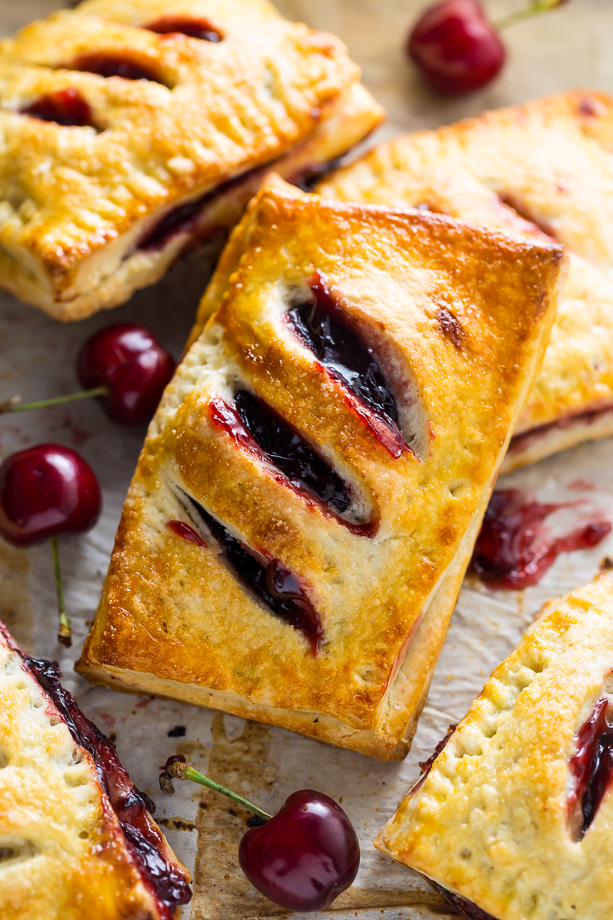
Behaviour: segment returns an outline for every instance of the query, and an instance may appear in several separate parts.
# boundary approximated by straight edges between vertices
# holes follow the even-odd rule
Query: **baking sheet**
[[[561,557],[537,587],[521,592],[488,592],[472,578],[465,583],[410,755],[402,764],[380,764],[355,753],[333,749],[278,729],[166,701],[124,695],[91,686],[74,674],[72,666],[95,610],[123,500],[145,432],[113,426],[94,402],[0,418],[0,459],[17,449],[50,439],[78,449],[96,470],[104,491],[104,511],[98,526],[84,537],[62,539],[60,546],[67,606],[74,625],[74,648],[68,653],[55,643],[56,615],[50,548],[14,549],[0,541],[0,615],[26,649],[39,656],[59,658],[67,684],[87,714],[116,739],[119,754],[137,785],[149,792],[158,804],[157,816],[176,851],[194,872],[194,898],[183,920],[251,920],[289,915],[252,890],[237,866],[236,849],[248,815],[221,797],[184,782],[170,798],[157,790],[157,767],[172,753],[184,753],[193,764],[273,812],[294,789],[312,786],[341,801],[357,828],[362,844],[362,864],[356,884],[320,916],[369,920],[381,917],[403,920],[452,916],[438,896],[407,870],[382,857],[370,843],[449,725],[461,718],[492,669],[509,653],[543,602],[590,580],[607,554],[613,555],[613,535],[595,549]],[[286,15],[340,34],[363,69],[365,83],[388,109],[388,120],[369,144],[399,132],[437,126],[488,107],[501,106],[577,86],[613,91],[613,3],[609,0],[571,0],[559,10],[515,26],[506,34],[511,54],[502,78],[481,93],[456,101],[440,100],[424,90],[402,54],[402,39],[422,4],[421,0],[282,0],[277,4]],[[165,345],[179,355],[211,266],[211,257],[201,253],[189,256],[159,285],[134,297],[126,307],[65,327],[9,297],[0,295],[0,400],[18,394],[26,400],[76,390],[73,368],[77,350],[87,336],[112,322],[141,322],[150,325]],[[586,445],[508,477],[500,484],[533,490],[541,501],[584,500],[613,515],[613,441]],[[20,25],[55,8],[53,0],[0,1],[0,33],[9,34]],[[522,0],[486,3],[494,18],[522,5]],[[167,736],[177,725],[185,728],[184,738]]]

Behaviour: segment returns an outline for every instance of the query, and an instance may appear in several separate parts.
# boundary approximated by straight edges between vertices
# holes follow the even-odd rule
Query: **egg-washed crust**
[[[611,697],[613,658],[613,582],[606,576],[558,601],[550,602],[511,656],[495,670],[485,687],[430,768],[425,778],[410,791],[375,842],[377,847],[498,920],[566,920],[571,917],[608,920],[613,912],[613,902],[608,855],[613,823],[613,796],[609,787],[584,838],[577,841],[569,830],[568,798],[573,784],[569,763],[577,748],[576,735],[604,693]]]
[[[613,434],[613,99],[604,93],[575,91],[513,107],[488,112],[453,125],[394,139],[367,154],[363,159],[333,174],[316,188],[319,194],[352,201],[427,208],[533,239],[549,235],[567,247],[570,254],[569,270],[543,366],[517,427],[518,436],[505,459],[503,471],[514,469],[586,439]],[[599,413],[597,425],[586,424],[585,413]],[[520,436],[527,432],[536,435],[526,440]]]
[[[116,920],[168,920],[168,910],[159,904],[131,854],[122,829],[99,780],[91,754],[75,742],[61,714],[30,671],[23,664],[21,656],[0,623],[0,916],[12,920]],[[165,854],[178,868],[180,864],[160,834],[166,848]]]
[[[359,84],[359,72],[338,38],[283,19],[266,0],[94,0],[86,0],[73,10],[65,10],[33,23],[0,45],[0,285],[59,319],[74,320],[125,301],[135,289],[159,280],[193,235],[203,236],[238,219],[258,175],[245,184],[239,201],[239,183],[227,183],[273,162],[287,178],[298,177],[341,155],[371,131],[382,119],[382,110]],[[43,121],[22,112],[38,99],[75,89],[91,109],[93,124],[77,127]],[[82,54],[107,53],[120,56],[153,72],[161,81],[107,77],[70,68]],[[146,249],[137,248],[164,216],[180,205],[203,198],[199,224]],[[206,19],[222,34],[222,41],[210,42],[179,33],[159,34],[144,27],[166,16]]]
[[[446,218],[321,200],[273,179],[257,196],[233,234],[203,301],[193,341],[153,420],[124,509],[100,607],[77,668],[88,677],[121,689],[147,690],[266,721],[385,759],[405,754],[508,437],[540,361],[553,316],[562,250],[552,243],[518,241]],[[310,296],[307,281],[318,271],[381,363],[398,402],[400,423],[412,448],[393,458],[347,401],[343,386],[326,372],[282,318],[295,300]],[[272,468],[237,447],[231,436],[212,421],[210,401],[221,397],[232,405],[236,380],[258,394],[352,484],[365,510],[379,521],[373,536],[359,535],[288,486]],[[323,639],[316,657],[301,633],[253,600],[214,551],[179,538],[165,526],[175,518],[199,526],[180,497],[181,490],[196,499],[247,546],[261,547],[310,587],[312,600],[323,622]]]

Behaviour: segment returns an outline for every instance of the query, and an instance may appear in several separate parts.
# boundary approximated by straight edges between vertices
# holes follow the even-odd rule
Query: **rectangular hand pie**
[[[569,271],[541,371],[521,417],[502,469],[507,471],[538,460],[581,441],[613,434],[613,99],[602,93],[572,92],[506,109],[491,111],[458,124],[395,139],[375,149],[357,163],[339,171],[316,189],[322,196],[401,207],[407,205],[460,217],[533,240],[553,238],[566,246],[570,255]]]
[[[515,240],[444,217],[332,202],[302,193],[279,181],[263,188],[234,232],[203,301],[194,339],[154,418],[126,502],[99,610],[80,662],[80,670],[94,680],[119,688],[159,693],[278,725],[382,758],[404,756],[510,432],[538,367],[553,318],[562,248],[550,242]]]
[[[548,605],[512,655],[495,670],[464,719],[451,734],[375,842],[380,849],[426,877],[465,916],[474,920],[609,920],[613,914],[613,890],[608,858],[613,822],[613,581],[602,578]]]
[[[236,222],[251,194],[273,161],[277,171],[294,181],[313,173],[354,145],[379,123],[383,112],[359,83],[359,73],[342,43],[333,36],[284,20],[266,0],[87,0],[73,10],[64,10],[24,28],[15,38],[0,42],[0,286],[61,320],[73,320],[124,302],[135,290],[159,280],[179,253],[195,240]]]
[[[118,760],[115,748],[81,712],[72,697],[60,684],[58,666],[46,661],[32,659],[19,649],[5,627],[0,622],[0,916],[6,920],[139,920],[172,920],[176,907],[190,900],[189,873],[177,859],[148,811],[152,806],[146,795],[135,788]]]

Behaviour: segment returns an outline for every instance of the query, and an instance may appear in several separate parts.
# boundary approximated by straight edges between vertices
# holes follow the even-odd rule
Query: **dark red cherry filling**
[[[289,426],[271,409],[246,390],[241,390],[235,394],[235,404],[241,420],[251,435],[270,460],[279,468],[296,488],[306,490],[328,505],[338,513],[344,513],[351,504],[351,492],[349,487],[305,442],[298,433]]]
[[[380,442],[396,457],[408,448],[398,426],[398,411],[396,402],[372,348],[366,345],[348,324],[341,307],[333,298],[321,277],[316,274],[311,284],[313,298],[290,309],[286,315],[286,319],[303,342],[315,355],[318,360],[332,377],[343,383],[355,398],[352,404]]]
[[[167,522],[166,527],[177,536],[200,547],[206,547],[206,543],[193,527],[183,521],[177,520],[171,520]]]
[[[92,52],[78,57],[69,65],[70,69],[96,74],[105,78],[118,77],[129,80],[145,80],[160,83],[165,83],[156,71],[120,53],[114,52]]]
[[[291,428],[271,409],[246,391],[239,391],[234,406],[217,397],[210,402],[212,422],[231,436],[239,448],[255,456],[263,464],[272,463],[276,469],[272,472],[277,480],[296,492],[309,504],[319,506],[325,514],[333,514],[337,521],[357,535],[372,536],[378,525],[376,515],[365,521],[352,521],[340,516],[350,506],[352,498],[351,488],[304,442],[298,433]]]
[[[196,230],[199,216],[207,194],[169,211],[143,238],[137,248],[142,251],[157,251],[162,249],[171,238],[181,233],[190,233]]]
[[[258,169],[253,169],[226,181],[211,191],[207,192],[195,199],[178,206],[167,212],[145,235],[138,244],[138,249],[142,251],[154,251],[161,250],[175,235],[187,233],[192,235],[191,244],[207,232],[199,228],[200,217],[208,201],[227,192],[234,187],[247,182],[257,173]],[[263,172],[268,168],[264,167]]]
[[[530,494],[514,489],[496,491],[491,498],[473,554],[472,567],[490,588],[516,590],[537,584],[560,554],[596,546],[611,530],[611,522],[603,519],[594,520],[560,537],[549,539],[545,538],[543,525],[546,518],[559,509],[571,507],[574,503],[543,504],[536,502]]]
[[[65,722],[75,742],[89,752],[95,763],[99,779],[108,797],[120,823],[129,847],[142,872],[144,879],[153,890],[159,903],[161,920],[170,920],[177,906],[188,903],[191,898],[191,891],[184,873],[166,858],[163,838],[148,815],[155,810],[154,803],[134,786],[119,760],[114,746],[80,710],[70,693],[63,688],[60,682],[61,674],[58,664],[29,657],[17,647],[6,630],[0,626],[1,631],[9,646],[20,655],[24,669],[32,674],[49,697]]]
[[[147,29],[159,34],[174,34],[179,33],[189,37],[219,44],[223,39],[223,35],[208,21],[204,19],[171,14],[163,17],[147,25]]]
[[[267,559],[247,548],[197,502],[189,497],[190,505],[201,519],[217,544],[226,563],[238,579],[243,584],[273,613],[301,632],[310,644],[313,654],[317,653],[323,633],[320,619],[307,594],[300,578],[289,570],[277,559]],[[178,532],[173,522],[169,522],[172,530],[178,535],[195,542],[192,537]]]
[[[613,725],[608,722],[609,702],[605,696],[597,701],[592,714],[579,730],[576,739],[576,752],[571,759],[569,766],[575,781],[575,787],[569,798],[569,815],[578,839],[582,839],[592,823],[610,783],[613,770]]]
[[[539,439],[547,436],[555,431],[564,430],[575,425],[595,424],[608,414],[613,413],[613,405],[607,405],[601,408],[575,414],[535,427],[512,437],[509,452],[520,452]]]
[[[48,94],[41,95],[28,106],[21,110],[22,113],[43,121],[55,123],[63,126],[96,127],[94,123],[93,111],[88,103],[76,89],[68,88]]]

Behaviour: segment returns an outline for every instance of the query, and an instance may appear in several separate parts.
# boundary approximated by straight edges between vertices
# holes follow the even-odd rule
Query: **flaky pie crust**
[[[0,43],[0,285],[58,318],[71,321],[125,301],[133,291],[160,278],[192,236],[180,231],[158,246],[139,250],[139,244],[168,212],[190,201],[203,198],[197,236],[231,224],[237,217],[238,178],[276,160],[282,173],[293,177],[342,154],[380,122],[383,112],[359,84],[359,72],[336,37],[284,20],[266,0],[140,0],[86,0],[75,9],[60,11],[21,30],[16,37]],[[78,91],[92,111],[93,125],[64,126],[23,113],[36,99],[67,90]],[[75,69],[81,55],[101,52],[122,56],[154,73],[160,81],[101,76]],[[204,18],[219,30],[223,40],[212,43],[179,33],[159,34],[145,27],[168,15]],[[242,205],[249,199],[249,185],[243,188]],[[228,195],[228,214],[222,204]]]
[[[87,676],[120,689],[146,690],[259,719],[385,759],[404,757],[508,437],[538,366],[553,316],[562,249],[550,243],[518,241],[446,218],[321,200],[273,179],[257,196],[234,232],[203,301],[192,343],[152,422],[124,508],[102,601],[77,669]],[[342,389],[282,320],[294,297],[305,296],[312,273],[319,272],[380,357],[392,383],[410,449],[394,459],[346,400]],[[211,399],[232,400],[235,381],[257,393],[353,484],[364,509],[379,519],[373,536],[359,535],[290,488],[213,422]],[[263,548],[311,587],[313,600],[323,622],[323,641],[316,657],[299,631],[266,610],[238,582],[215,551],[180,539],[165,526],[172,518],[192,522],[181,493],[192,496],[248,546]]]
[[[498,667],[423,779],[410,791],[375,842],[378,848],[499,920],[566,920],[571,917],[608,920],[613,913],[613,891],[610,883],[609,844],[613,827],[613,797],[608,789],[585,836],[579,841],[569,828],[568,798],[573,782],[569,762],[576,749],[576,735],[604,693],[611,694],[613,658],[613,581],[603,576],[595,582],[549,604],[509,658]]]
[[[543,365],[517,428],[502,470],[509,471],[586,439],[613,434],[613,99],[604,93],[575,91],[483,114],[450,126],[396,138],[368,153],[364,158],[327,178],[316,188],[319,194],[345,200],[432,209],[530,239],[553,238],[569,249],[569,269]]]
[[[160,920],[157,902],[144,881],[128,848],[121,826],[102,788],[91,755],[75,743],[67,726],[34,677],[22,667],[20,658],[0,631],[0,916],[6,920],[82,920],[89,915],[96,920]]]

